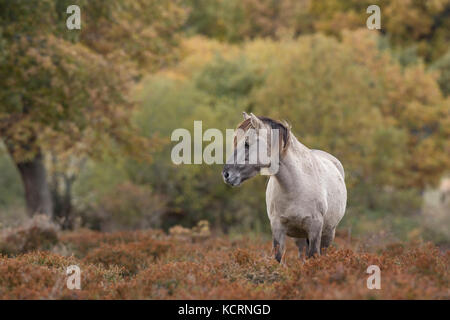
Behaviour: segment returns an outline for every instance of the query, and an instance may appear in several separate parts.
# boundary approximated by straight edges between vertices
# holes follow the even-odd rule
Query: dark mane
[[[265,123],[270,125],[272,129],[278,129],[281,134],[281,136],[283,143],[283,149],[285,149],[288,143],[289,139],[289,135],[290,131],[286,125],[281,122],[265,117],[258,117],[259,119]]]
[[[258,116],[258,119],[262,121],[263,123],[267,124],[273,129],[278,129],[281,134],[280,137],[282,141],[282,150],[286,149],[288,145],[290,134],[290,130],[288,127],[288,125],[276,120],[274,120],[270,118],[262,116]],[[242,129],[242,130],[246,131],[251,127],[252,127],[250,118],[245,120],[238,125],[238,129]]]

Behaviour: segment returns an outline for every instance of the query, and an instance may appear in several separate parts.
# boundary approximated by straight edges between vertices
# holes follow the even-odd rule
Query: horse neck
[[[280,164],[278,172],[274,176],[282,188],[288,191],[294,186],[301,181],[303,163],[306,165],[310,163],[310,149],[305,146],[301,143],[291,134],[291,140],[287,149],[281,157],[280,160]]]

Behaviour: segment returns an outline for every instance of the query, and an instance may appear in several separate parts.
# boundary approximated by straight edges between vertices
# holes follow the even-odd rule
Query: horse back
[[[341,163],[337,158],[330,154],[324,151],[316,149],[311,149],[311,152],[316,155],[320,157],[323,157],[331,161],[336,167],[340,173],[343,179],[344,178],[345,180],[345,174],[344,169]]]

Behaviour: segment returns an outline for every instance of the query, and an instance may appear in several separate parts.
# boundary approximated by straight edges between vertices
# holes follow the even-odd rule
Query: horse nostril
[[[229,177],[229,173],[226,171],[224,171],[223,174],[224,178],[228,178]]]

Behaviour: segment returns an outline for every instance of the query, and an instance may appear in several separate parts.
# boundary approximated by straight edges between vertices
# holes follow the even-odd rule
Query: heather
[[[104,233],[82,229],[70,232],[58,232],[58,240],[51,249],[35,249],[14,254],[1,254],[0,259],[0,299],[449,299],[449,251],[421,241],[407,243],[378,241],[372,242],[351,239],[344,233],[339,234],[334,245],[328,249],[325,255],[304,261],[299,260],[293,241],[288,241],[284,264],[278,264],[273,258],[271,252],[271,241],[266,237],[243,236],[235,237],[210,234],[199,237],[197,231],[184,228],[185,232],[166,233],[159,230],[151,230]],[[69,265],[78,265],[81,270],[81,290],[69,290],[66,285],[67,278],[66,269]],[[381,270],[381,290],[369,290],[366,285],[368,276],[366,272],[368,265],[378,265]]]

